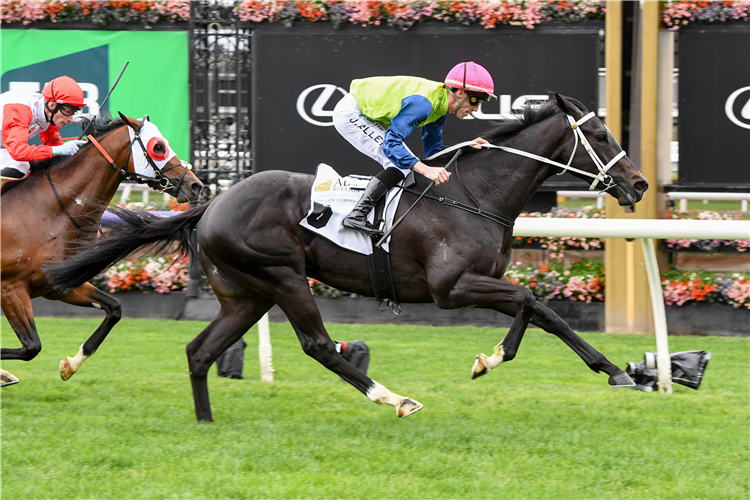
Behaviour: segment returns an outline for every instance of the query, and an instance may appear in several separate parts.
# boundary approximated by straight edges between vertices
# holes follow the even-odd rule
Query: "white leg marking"
[[[93,307],[98,309],[102,309],[102,306],[98,303],[93,302],[92,305]]]
[[[372,401],[379,405],[384,403],[395,407],[404,399],[403,397],[395,394],[390,391],[382,385],[373,381],[374,385],[367,391],[367,397]]]
[[[89,357],[83,353],[83,344],[74,358],[68,358],[71,368],[73,372],[77,372],[81,364]]]
[[[486,359],[487,371],[489,371],[494,368],[501,364],[503,360],[504,350],[501,343],[494,348],[494,352],[491,356]]]

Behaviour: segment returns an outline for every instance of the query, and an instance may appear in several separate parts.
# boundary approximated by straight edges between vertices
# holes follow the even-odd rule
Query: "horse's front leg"
[[[472,273],[464,273],[447,295],[433,294],[439,307],[443,308],[474,307],[498,309],[512,305],[514,320],[504,340],[495,346],[492,355],[478,354],[473,365],[471,375],[472,379],[484,375],[505,361],[509,361],[514,358],[527,327],[535,311],[534,306],[536,301],[531,291],[524,287],[513,285],[507,280],[493,278]]]
[[[596,372],[603,371],[610,375],[609,384],[615,388],[635,385],[627,374],[572,331],[565,321],[547,307],[536,301],[531,292],[525,287],[511,284],[506,278],[497,279],[469,273],[465,273],[443,300],[442,304],[436,300],[440,307],[474,307],[489,308],[515,318],[505,338],[496,346],[492,355],[479,354],[472,368],[472,379],[484,375],[503,362],[512,360],[515,356],[526,329],[530,321],[557,336],[579,355],[589,368]]]
[[[105,338],[121,317],[121,306],[119,301],[110,295],[98,289],[89,283],[85,284],[68,293],[52,292],[44,297],[50,300],[58,300],[73,305],[84,307],[91,307],[103,310],[106,315],[105,319],[87,341],[82,344],[77,354],[72,358],[68,356],[60,362],[59,369],[61,378],[66,381],[76,372],[87,358],[94,354]]]
[[[573,331],[566,321],[542,303],[538,302],[535,305],[535,313],[530,322],[546,331],[558,337],[584,360],[591,370],[596,372],[603,371],[609,375],[608,383],[612,387],[631,387],[636,384],[626,372],[612,363]]]

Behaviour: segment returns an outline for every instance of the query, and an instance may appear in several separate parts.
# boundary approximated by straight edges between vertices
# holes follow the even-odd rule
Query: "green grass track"
[[[507,330],[470,327],[413,327],[386,325],[328,325],[331,337],[343,340],[365,339],[371,350],[370,376],[391,390],[424,403],[424,410],[400,421],[391,406],[377,406],[303,353],[289,324],[271,324],[275,373],[274,383],[259,382],[256,329],[246,335],[245,380],[220,379],[213,368],[209,380],[215,424],[196,424],[184,348],[206,323],[141,320],[122,320],[99,350],[69,382],[60,381],[57,369],[60,358],[74,355],[99,321],[40,318],[36,321],[44,348],[32,362],[4,362],[3,367],[21,378],[21,383],[1,390],[2,499],[209,499],[290,498],[411,499],[748,499],[749,487],[750,338],[670,337],[670,351],[704,349],[714,353],[699,391],[676,385],[672,395],[608,388],[606,374],[595,374],[555,336],[529,329],[515,359],[478,380],[470,380],[470,368],[477,352],[489,353]],[[653,336],[583,333],[583,337],[619,366],[642,361],[644,351],[656,350]],[[19,342],[3,318],[2,346],[17,347]]]

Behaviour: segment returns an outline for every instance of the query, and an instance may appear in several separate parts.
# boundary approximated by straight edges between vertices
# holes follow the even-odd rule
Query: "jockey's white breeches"
[[[29,162],[16,161],[11,157],[9,152],[5,148],[0,148],[0,170],[7,167],[16,169],[21,172],[25,175],[30,169],[30,165]]]
[[[359,151],[381,164],[382,168],[398,168],[406,177],[412,169],[400,169],[385,156],[382,146],[387,129],[377,122],[363,115],[362,111],[353,95],[348,94],[339,101],[333,110],[333,123],[336,130],[351,144]]]

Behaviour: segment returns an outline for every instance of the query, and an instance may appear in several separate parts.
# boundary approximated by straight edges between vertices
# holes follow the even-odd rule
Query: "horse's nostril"
[[[644,181],[640,181],[635,183],[634,187],[637,191],[637,192],[641,193],[645,192],[648,188],[649,187],[648,182]]]

